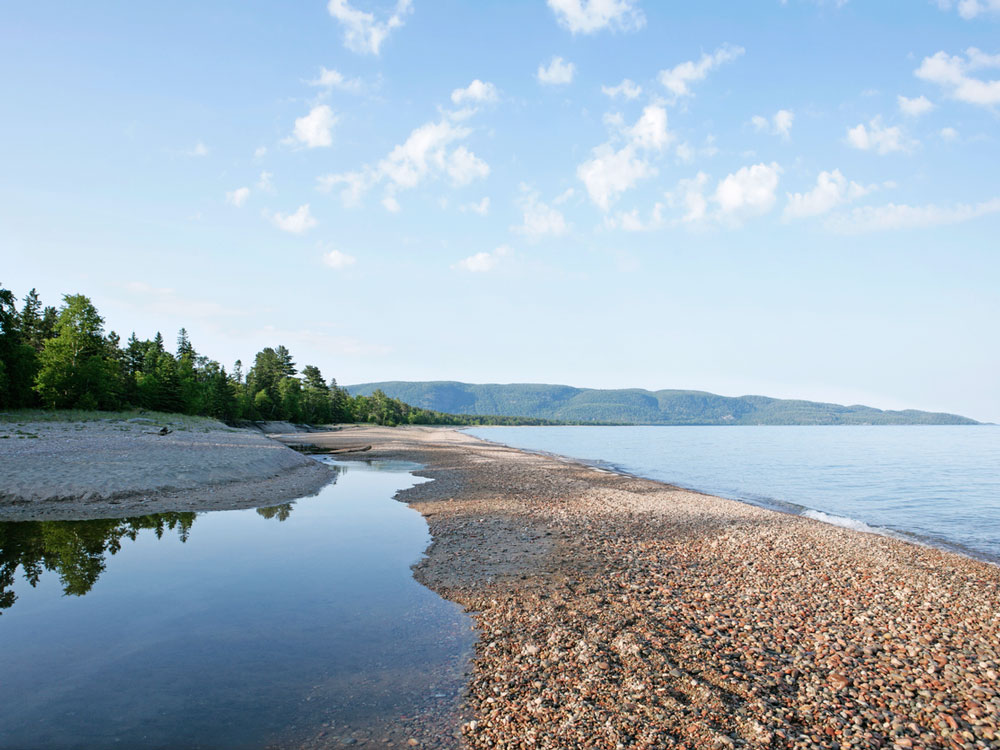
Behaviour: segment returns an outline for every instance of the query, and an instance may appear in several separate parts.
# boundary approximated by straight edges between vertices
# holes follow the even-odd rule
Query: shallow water
[[[439,702],[443,711],[458,700],[474,637],[470,619],[461,609],[414,581],[410,568],[431,541],[424,518],[392,497],[396,491],[423,481],[409,473],[410,464],[348,464],[319,495],[269,509],[176,514],[122,520],[1,523],[0,532],[0,748],[186,747],[251,748],[295,745],[324,735],[336,745],[353,731],[381,731],[396,718],[410,717]]]
[[[475,436],[525,449],[560,454],[680,486],[789,511],[856,528],[877,528],[1000,562],[1000,426],[861,426],[603,427],[573,426],[569,427],[501,427],[468,429]]]

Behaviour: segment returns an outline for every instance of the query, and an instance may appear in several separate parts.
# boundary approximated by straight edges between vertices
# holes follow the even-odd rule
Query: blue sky
[[[227,365],[279,342],[342,383],[389,379],[454,379],[481,382],[555,382],[594,387],[686,388],[952,411],[1000,422],[1000,182],[1000,1],[825,2],[675,3],[629,0],[232,2],[155,4],[95,2],[7,3],[0,15],[0,283],[22,295],[35,286],[50,305],[70,291],[90,294],[114,330],[146,337],[187,327],[197,348]]]

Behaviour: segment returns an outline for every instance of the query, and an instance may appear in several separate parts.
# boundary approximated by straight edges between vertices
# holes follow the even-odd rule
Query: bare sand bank
[[[373,445],[368,453],[341,456],[342,460],[407,459],[426,465],[419,474],[435,479],[400,494],[427,518],[434,540],[416,573],[419,580],[473,612],[481,634],[469,687],[468,708],[475,719],[462,726],[466,744],[473,748],[628,748],[832,747],[969,748],[1000,747],[1000,568],[953,554],[630,477],[483,442],[453,430],[426,428],[348,428],[336,433],[281,436],[285,440],[334,448]]]
[[[329,468],[254,430],[229,428],[207,419],[166,425],[172,432],[160,436],[160,420],[110,420],[103,421],[69,422],[0,423],[0,520],[49,520],[118,517],[170,511],[235,509],[279,503],[316,493],[332,476]]]

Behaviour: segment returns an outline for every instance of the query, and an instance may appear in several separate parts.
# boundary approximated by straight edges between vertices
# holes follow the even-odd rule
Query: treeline
[[[545,420],[451,415],[413,407],[380,391],[352,397],[331,378],[328,382],[318,368],[309,364],[299,369],[285,346],[268,347],[257,353],[249,369],[238,359],[230,370],[196,350],[185,329],[180,329],[174,350],[169,350],[161,333],[142,341],[134,333],[123,343],[116,331],[105,332],[104,320],[90,299],[82,294],[64,295],[61,307],[44,306],[34,288],[23,298],[21,306],[12,291],[0,287],[0,409],[41,407],[59,409],[115,410],[131,408],[206,416],[229,422],[275,420],[312,424],[361,422],[385,425],[416,424],[464,425],[471,424],[544,424]]]

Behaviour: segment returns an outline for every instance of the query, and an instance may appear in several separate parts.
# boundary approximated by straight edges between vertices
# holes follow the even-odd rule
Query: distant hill
[[[725,397],[701,391],[624,389],[609,390],[576,388],[562,385],[530,384],[472,384],[448,381],[409,382],[390,381],[346,386],[351,395],[369,395],[378,389],[413,406],[454,414],[498,415],[536,418],[556,421],[668,425],[774,425],[959,424],[972,425],[978,422],[958,415],[911,410],[887,411],[859,405],[848,406],[799,400],[776,399],[762,396]]]

